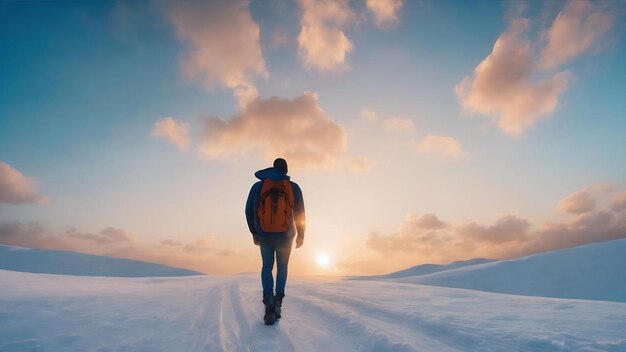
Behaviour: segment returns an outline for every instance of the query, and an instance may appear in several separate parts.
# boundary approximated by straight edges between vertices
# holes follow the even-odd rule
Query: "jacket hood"
[[[289,180],[290,178],[291,177],[273,167],[272,167],[257,171],[254,175],[259,179],[261,180],[268,179],[268,178],[273,181],[279,181],[285,179]]]

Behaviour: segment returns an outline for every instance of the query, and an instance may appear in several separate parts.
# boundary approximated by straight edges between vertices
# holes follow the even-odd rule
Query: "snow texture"
[[[260,281],[256,274],[225,277],[203,276],[168,278],[120,278],[48,275],[0,270],[0,351],[439,351],[626,351],[626,303],[621,303],[517,296],[458,289],[379,281],[330,281],[291,279],[283,307],[283,318],[274,326],[263,326]]]
[[[96,276],[119,277],[160,277],[202,275],[201,273],[185,269],[174,268],[163,265],[133,260],[116,258],[64,251],[34,249],[4,245],[0,245],[0,269],[37,273]]]
[[[621,302],[626,302],[626,239],[621,239],[538,254],[516,259],[463,267],[427,275],[397,279],[392,281],[459,288],[511,294],[548,297],[584,299]],[[626,339],[626,327],[624,335]]]
[[[609,301],[622,301],[626,290],[625,269],[626,239],[534,255],[516,260],[470,265],[424,275],[424,268],[405,270],[422,275],[398,279],[348,280],[309,278],[291,278],[288,283],[282,318],[275,326],[263,326],[260,279],[257,275],[129,278],[58,275],[0,270],[0,351],[402,351],[583,351],[626,352],[626,303]],[[75,257],[76,253],[57,252],[55,261],[37,251],[14,247],[2,247],[0,260],[22,270],[58,265],[55,272],[75,272],[74,266],[89,266],[94,259],[100,265],[93,275],[120,268],[116,260]],[[145,273],[145,262],[127,261],[121,273]],[[485,292],[484,290],[533,295],[558,295],[595,300],[538,297]],[[429,284],[466,286],[483,291],[423,285],[422,281]]]

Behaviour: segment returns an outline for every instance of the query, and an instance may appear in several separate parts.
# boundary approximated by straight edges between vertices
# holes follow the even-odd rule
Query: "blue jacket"
[[[304,203],[301,189],[295,182],[290,181],[294,195],[293,216],[292,220],[288,223],[288,228],[286,232],[280,233],[267,233],[262,231],[256,211],[259,204],[259,199],[263,181],[268,178],[274,181],[279,181],[285,179],[289,180],[289,176],[272,167],[255,172],[255,176],[260,180],[253,185],[248,196],[245,209],[246,218],[249,229],[252,234],[263,237],[279,237],[288,238],[294,236],[297,230],[298,236],[304,238],[305,229],[306,225]]]

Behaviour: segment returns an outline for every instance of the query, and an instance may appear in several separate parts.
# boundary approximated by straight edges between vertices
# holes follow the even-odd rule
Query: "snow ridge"
[[[458,268],[427,275],[403,278],[392,280],[398,282],[413,283],[521,295],[563,298],[626,302],[626,239],[616,240],[537,254],[517,259],[501,261]]]
[[[127,259],[99,256],[68,251],[46,250],[0,245],[0,269],[26,272],[68,275],[119,277],[162,277],[200,275],[204,274],[190,270],[171,267],[159,264]]]

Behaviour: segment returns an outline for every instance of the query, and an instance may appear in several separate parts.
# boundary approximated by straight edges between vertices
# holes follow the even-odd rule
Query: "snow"
[[[428,275],[409,277],[392,280],[397,282],[414,283],[521,295],[626,302],[626,239],[621,239],[538,254],[516,259],[462,267]]]
[[[461,267],[492,262],[493,260],[481,258],[470,259],[472,260],[458,261],[445,265],[431,264],[424,264],[416,266],[403,270],[384,275],[364,276],[360,276],[350,277],[350,279],[357,280],[364,280],[387,279],[410,277],[425,275]]]
[[[263,326],[260,281],[257,275],[172,277],[166,278],[123,278],[51,275],[0,270],[0,351],[326,351],[626,351],[626,303],[518,296],[413,284],[379,281],[289,279],[282,318],[275,326]]]
[[[0,270],[0,351],[428,351],[626,351],[626,239],[534,255],[514,260],[479,264],[484,260],[460,262],[444,266],[423,265],[373,280],[350,280],[314,278],[290,278],[283,307],[283,318],[274,326],[263,326],[260,279],[258,275],[153,277],[105,277],[101,275],[136,276],[170,274],[177,269],[142,262],[56,251],[43,251],[0,245],[0,267],[9,267],[19,271]],[[27,270],[53,272],[57,274],[23,272]],[[97,276],[60,275],[64,273]]]
[[[201,273],[185,269],[174,268],[163,265],[127,259],[116,258],[64,251],[34,249],[12,246],[0,245],[0,269],[38,273],[96,276],[127,277],[179,276],[202,275]]]

